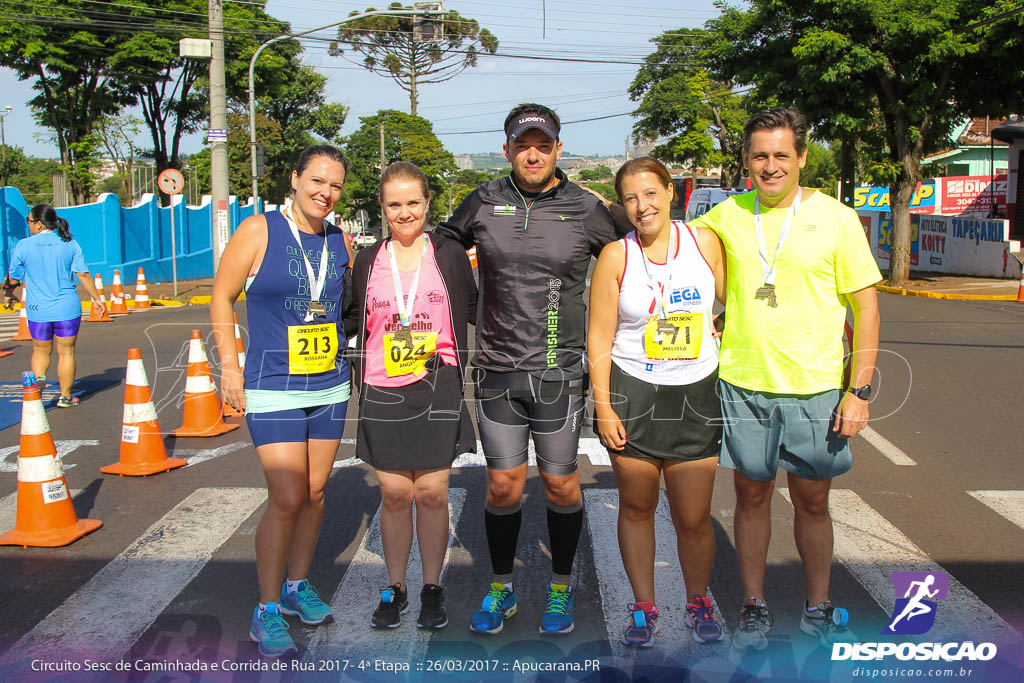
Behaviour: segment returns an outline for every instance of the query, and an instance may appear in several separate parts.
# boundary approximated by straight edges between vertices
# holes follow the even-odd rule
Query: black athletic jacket
[[[439,225],[434,232],[457,239],[466,249],[477,245],[481,302],[477,318],[477,357],[473,364],[496,372],[523,371],[555,381],[582,377],[586,330],[586,306],[583,296],[590,262],[606,244],[619,238],[614,219],[603,203],[591,193],[568,181],[562,170],[556,169],[559,185],[535,197],[524,196],[513,183],[511,175],[482,184],[466,197],[449,220]]]

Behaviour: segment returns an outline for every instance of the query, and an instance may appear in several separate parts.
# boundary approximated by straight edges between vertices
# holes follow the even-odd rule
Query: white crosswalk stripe
[[[384,561],[380,530],[380,510],[379,508],[330,603],[336,621],[316,630],[305,657],[307,661],[335,658],[339,653],[406,662],[421,662],[429,644],[429,632],[404,627],[388,631],[372,630],[369,624],[371,615],[379,602],[379,589],[386,584],[388,576]],[[418,611],[418,592],[414,587],[421,586],[422,566],[417,543],[413,542],[407,574],[410,591],[409,597],[410,611],[402,618],[414,622]],[[449,490],[449,540],[441,574],[442,584],[452,546],[457,540],[455,530],[461,517],[466,495],[465,489],[453,488]]]
[[[594,566],[596,570],[609,642],[616,657],[627,658],[648,651],[651,657],[672,658],[678,661],[693,661],[710,656],[721,656],[729,637],[726,631],[720,644],[696,644],[691,637],[691,631],[685,622],[684,604],[687,598],[683,595],[681,575],[676,547],[676,534],[671,518],[666,493],[662,490],[655,516],[655,530],[656,548],[654,574],[655,588],[659,610],[658,631],[653,648],[637,651],[623,642],[623,632],[627,623],[629,603],[633,603],[633,593],[620,557],[617,534],[618,490],[586,489],[584,493],[588,527],[592,540]],[[725,627],[713,595],[709,592],[720,622]]]
[[[1024,530],[1024,491],[1012,490],[975,490],[967,493],[1018,527]]]
[[[112,662],[120,659],[174,597],[198,574],[220,546],[232,536],[238,527],[262,505],[266,498],[266,490],[255,488],[201,488],[193,492],[159,520],[144,534],[104,567],[16,643],[0,660],[0,668],[22,666],[34,659],[52,658],[56,652],[63,656]]]
[[[0,314],[0,341],[8,341],[16,335],[18,328],[18,320],[19,316],[16,314]]]
[[[854,490],[832,489],[830,496],[830,507],[835,535],[834,555],[887,613],[892,614],[896,598],[890,574],[897,571],[940,572],[945,571],[896,527],[870,506]],[[1019,643],[1021,636],[992,609],[950,574],[947,598],[942,606],[944,618],[938,621],[925,637],[935,641],[963,639],[964,634],[986,634],[990,638]],[[779,487],[778,492],[791,503],[789,489]]]

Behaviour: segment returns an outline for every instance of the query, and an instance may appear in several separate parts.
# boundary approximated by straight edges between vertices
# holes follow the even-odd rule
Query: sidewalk
[[[1015,280],[935,274],[911,273],[910,280],[905,288],[894,288],[883,285],[877,287],[879,291],[885,293],[943,299],[1016,301],[1020,282]]]

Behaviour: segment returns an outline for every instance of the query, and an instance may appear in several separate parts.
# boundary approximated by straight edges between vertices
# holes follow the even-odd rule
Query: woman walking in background
[[[40,390],[44,387],[55,336],[57,342],[60,395],[56,406],[65,408],[78,405],[79,399],[71,395],[76,369],[74,353],[82,316],[81,302],[76,289],[76,278],[90,295],[94,307],[104,310],[104,305],[84,262],[81,246],[71,236],[68,221],[58,216],[53,206],[40,204],[31,209],[26,220],[31,235],[15,244],[8,276],[12,284],[22,280],[26,288],[23,296],[29,330],[33,340],[31,367],[38,381]]]

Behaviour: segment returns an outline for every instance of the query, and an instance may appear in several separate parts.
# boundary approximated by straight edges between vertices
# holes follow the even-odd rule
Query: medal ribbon
[[[286,220],[303,257],[310,287],[310,303],[318,303],[326,282],[328,251],[327,232],[324,228],[324,245],[320,260],[318,275],[314,277],[313,268],[302,246],[297,225],[286,208],[282,213]],[[313,314],[308,308],[304,320],[307,324],[315,319]]]
[[[648,286],[651,290],[655,298],[656,304],[660,303],[660,314],[657,315],[663,319],[667,319],[667,303],[665,296],[666,284],[671,285],[672,275],[671,265],[674,255],[672,248],[676,226],[670,223],[670,230],[668,248],[666,254],[665,270],[668,275],[668,279],[667,283],[657,283],[660,288],[660,302],[659,299],[659,294],[654,285],[656,282],[649,268],[647,255],[643,251],[643,247],[640,241],[638,232],[634,230],[634,237],[641,251],[641,262],[643,263],[648,282]]]
[[[429,236],[423,233],[423,249],[420,261],[412,280],[407,299],[403,294],[400,274],[392,245],[392,240],[387,241],[387,249],[389,256],[395,292],[395,299],[401,325],[407,328],[411,322],[412,311],[424,259],[427,253],[429,242]]]
[[[778,256],[791,228],[793,218],[798,210],[802,193],[802,189],[798,185],[798,191],[791,205],[791,209],[787,214],[779,238],[772,263],[770,268],[766,256],[767,250],[761,221],[759,197],[755,194],[755,205],[754,216],[756,235],[758,241],[759,253],[764,278],[764,285],[773,287]]]

